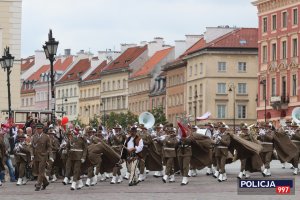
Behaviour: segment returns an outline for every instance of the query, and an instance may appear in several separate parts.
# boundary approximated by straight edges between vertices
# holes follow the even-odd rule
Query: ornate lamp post
[[[1,66],[7,73],[7,79],[8,97],[8,112],[10,125],[13,121],[13,119],[11,107],[11,99],[10,82],[10,75],[12,71],[11,69],[13,66],[14,58],[9,52],[9,47],[6,47],[4,50],[4,54],[0,60]],[[14,146],[14,140],[12,130],[10,126],[10,138],[9,140],[11,149],[11,153],[12,153]]]
[[[62,115],[62,119],[64,115],[64,102],[66,102],[67,104],[68,99],[63,96],[62,97],[62,109],[61,107]]]
[[[235,125],[235,119],[236,115],[235,106],[236,108],[235,99],[235,87],[234,83],[230,83],[232,84],[229,84],[229,90],[227,91],[232,92],[233,90],[233,127],[234,133],[236,132]]]
[[[48,58],[50,62],[50,66],[51,72],[50,70],[51,82],[51,96],[52,112],[51,116],[52,124],[55,124],[55,99],[54,80],[54,75],[53,62],[55,61],[55,57],[57,50],[59,42],[54,40],[56,39],[52,37],[52,30],[50,29],[48,36],[48,41],[45,42],[45,46],[44,44],[43,47],[47,60]]]

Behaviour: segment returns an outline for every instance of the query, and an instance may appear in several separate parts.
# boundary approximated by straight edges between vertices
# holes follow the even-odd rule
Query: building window
[[[276,96],[276,78],[272,78],[271,81],[271,96]]]
[[[262,62],[265,63],[267,62],[267,46],[263,46],[262,49]]]
[[[58,98],[60,98],[60,90],[58,90]]]
[[[126,89],[127,87],[127,83],[126,79],[123,79],[123,89]]]
[[[218,62],[218,72],[226,72],[226,62]]]
[[[190,66],[189,76],[192,76],[192,66]]]
[[[247,92],[246,83],[238,83],[238,94],[246,94]]]
[[[277,28],[277,17],[278,16],[274,15],[272,17],[272,30],[276,30]]]
[[[192,93],[192,86],[190,86],[189,89],[189,97],[191,98],[193,94]]]
[[[262,29],[265,34],[267,31],[267,17],[264,17],[263,20],[262,27],[263,25]]]
[[[108,80],[107,85],[107,91],[110,91],[110,82]]]
[[[115,81],[113,81],[112,84],[112,90],[115,90]]]
[[[297,94],[297,78],[296,74],[293,74],[292,77],[292,96],[296,96]]]
[[[246,72],[246,62],[238,62],[238,72]]]
[[[70,105],[70,106],[70,115],[73,115],[73,113],[72,110],[73,112],[72,105]]]
[[[238,105],[238,118],[241,119],[245,119],[246,117],[246,106],[244,105]]]
[[[282,96],[285,97],[286,97],[286,78],[284,75],[282,78]]]
[[[220,119],[224,119],[226,115],[226,105],[217,105],[217,117]]]
[[[67,88],[66,91],[66,97],[68,97],[69,93]]]
[[[30,104],[32,107],[33,103],[33,98],[30,98]]]
[[[24,99],[22,99],[22,107],[24,107]]]
[[[283,12],[282,15],[282,27],[285,28],[287,27],[287,12]]]
[[[276,61],[276,56],[277,58],[276,53],[276,43],[273,43],[272,46],[272,61]]]
[[[155,99],[153,97],[152,102],[152,109],[156,108],[155,107]]]
[[[91,91],[92,90],[88,89],[88,97],[91,97]]]
[[[73,95],[73,88],[71,88],[70,91],[70,97],[74,96]]]
[[[106,86],[105,88],[105,82],[103,82],[102,91],[105,91]]]
[[[287,45],[286,41],[282,41],[282,59],[286,59],[287,57],[287,46],[286,43]]]
[[[198,67],[196,63],[194,67],[195,68],[194,75],[197,75],[198,71]]]
[[[74,96],[77,96],[77,88],[74,88]]]
[[[203,72],[203,63],[200,63],[200,74],[204,73]]]
[[[217,86],[217,94],[226,94],[226,84],[224,83],[218,83]]]
[[[293,25],[297,25],[298,23],[298,9],[293,9]]]
[[[298,53],[298,47],[297,38],[295,38],[292,40],[293,46],[293,52],[292,53],[293,57],[297,57],[298,55],[297,51]]]

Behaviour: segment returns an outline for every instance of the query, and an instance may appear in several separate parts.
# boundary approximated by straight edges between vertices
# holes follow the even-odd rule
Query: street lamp
[[[8,110],[9,120],[8,120],[11,124],[13,121],[12,116],[11,103],[11,99],[10,82],[10,75],[12,71],[11,69],[13,66],[14,58],[9,52],[9,47],[6,47],[4,50],[4,54],[0,60],[1,66],[7,73],[7,79],[8,97]],[[14,140],[11,126],[10,128],[10,136],[9,143],[10,141],[11,152],[10,152],[11,154],[14,148]]]
[[[262,80],[261,79],[260,84],[263,85],[263,96],[265,103],[264,112],[265,124],[266,122],[266,103],[267,105],[266,101],[267,103],[266,94],[266,80]]]
[[[196,127],[196,119],[197,115],[196,117],[197,113],[197,101],[198,95],[197,94],[197,90],[195,91],[194,102],[194,117],[195,115],[194,122]]]
[[[64,111],[64,102],[67,102],[69,100],[63,96],[62,97],[62,108],[61,109],[62,113],[62,117],[63,119]],[[64,98],[65,98],[65,99],[64,100]]]
[[[235,102],[235,87],[234,83],[230,83],[229,86],[229,90],[227,91],[232,92],[233,90],[233,126],[234,134],[236,132],[235,125],[235,119],[236,115],[235,108],[236,107]]]
[[[52,122],[52,124],[55,124],[55,100],[54,81],[54,74],[53,63],[55,59],[55,57],[54,57],[56,54],[59,42],[54,40],[56,39],[52,37],[52,31],[50,28],[48,36],[48,41],[45,42],[45,46],[44,44],[43,47],[47,60],[48,58],[50,62],[51,73],[50,71],[51,81],[51,94],[52,112],[51,116]]]

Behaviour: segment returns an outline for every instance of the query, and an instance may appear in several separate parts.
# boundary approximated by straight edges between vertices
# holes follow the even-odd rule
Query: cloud
[[[23,7],[22,32],[22,56],[34,55],[34,50],[40,49],[46,40],[49,28],[52,28],[54,36],[60,42],[59,47],[59,52],[63,52],[64,48],[71,48],[73,53],[81,49],[94,51],[103,50],[108,48],[119,50],[119,43],[138,43],[144,40],[149,41],[158,36],[164,37],[167,42],[172,44],[175,39],[184,39],[184,34],[202,34],[206,26],[211,26],[226,25],[242,27],[257,27],[257,12],[255,7],[249,1],[233,0],[215,0],[211,1],[205,0],[126,0],[60,0],[43,1],[35,0],[23,0]]]

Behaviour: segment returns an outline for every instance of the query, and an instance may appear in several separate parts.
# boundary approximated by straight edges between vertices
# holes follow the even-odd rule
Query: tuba
[[[297,107],[293,109],[292,112],[292,117],[293,121],[297,123],[298,124],[300,124],[300,107]]]
[[[144,112],[140,114],[139,117],[139,124],[143,124],[147,129],[152,128],[155,123],[155,119],[153,115],[149,112]]]

